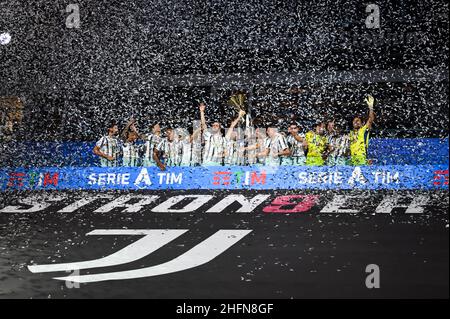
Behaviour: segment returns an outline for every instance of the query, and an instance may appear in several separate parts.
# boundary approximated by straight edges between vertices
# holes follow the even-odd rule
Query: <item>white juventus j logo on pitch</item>
[[[59,280],[82,283],[95,282],[111,280],[119,280],[132,279],[162,275],[181,271],[200,266],[209,262],[224,252],[251,232],[253,230],[220,230],[183,254],[167,262],[150,267],[116,272],[60,277],[53,278]],[[29,270],[34,273],[65,271],[76,269],[84,269],[113,266],[132,262],[142,258],[150,254],[187,232],[189,230],[126,230],[121,229],[117,230],[94,230],[86,235],[145,235],[144,237],[116,252],[103,258],[87,261],[68,263],[28,266]]]

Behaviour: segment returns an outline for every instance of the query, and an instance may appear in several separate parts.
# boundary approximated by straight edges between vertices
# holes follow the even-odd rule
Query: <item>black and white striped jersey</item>
[[[96,142],[96,146],[99,147],[100,151],[105,154],[109,156],[111,156],[115,158],[115,160],[111,161],[108,160],[104,158],[100,158],[101,166],[111,167],[117,166],[117,158],[119,157],[120,153],[120,143],[118,139],[114,137],[111,137],[107,135],[106,135],[102,137]]]
[[[342,135],[327,135],[328,143],[328,144],[332,146],[332,150],[329,154],[329,157],[337,158],[340,157],[345,157],[349,152],[350,143],[350,139],[348,134],[344,134]]]
[[[269,149],[269,153],[266,157],[265,161],[266,165],[278,165],[281,163],[281,159],[278,155],[280,152],[288,148],[288,144],[285,136],[279,133],[278,133],[272,138],[266,138],[265,143],[265,149]]]
[[[203,164],[206,165],[216,164],[217,165],[221,165],[223,161],[223,155],[225,150],[226,142],[225,138],[220,134],[222,133],[213,134],[210,132],[206,131],[203,135],[205,141],[203,153]]]
[[[291,152],[291,156],[294,157],[306,157],[305,154],[305,150],[304,150],[302,142],[297,141],[292,135],[287,136],[287,140],[288,146]],[[301,138],[305,138],[305,135],[303,134],[298,134]]]
[[[145,141],[144,147],[143,158],[147,163],[148,164],[155,164],[155,162],[153,158],[153,154],[154,148],[158,146],[158,145],[161,141],[161,137],[157,135],[153,134],[149,134],[151,135],[148,135]]]
[[[244,148],[245,146],[245,141],[243,140],[237,140],[225,139],[226,143],[224,162],[225,165],[245,165],[246,161]]]
[[[180,143],[177,141],[170,141],[166,138],[162,138],[160,142],[157,147],[157,150],[162,154],[162,158],[160,158],[165,165],[170,166],[176,166],[180,165],[181,157]]]
[[[125,142],[122,147],[123,157],[123,166],[129,166],[134,167],[138,166],[139,156],[138,147],[135,143]]]
[[[194,165],[194,161],[193,156],[194,155],[193,148],[193,143],[190,142],[190,136],[178,141],[179,146],[180,150],[180,161],[179,165],[182,166],[190,166]]]

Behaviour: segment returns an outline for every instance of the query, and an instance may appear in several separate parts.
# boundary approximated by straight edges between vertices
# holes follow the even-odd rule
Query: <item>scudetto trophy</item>
[[[231,106],[236,110],[237,114],[242,110],[242,111],[246,112],[245,107],[246,95],[243,93],[237,93],[233,95],[229,98],[228,104]],[[241,122],[245,122],[245,120],[246,119],[242,118]]]

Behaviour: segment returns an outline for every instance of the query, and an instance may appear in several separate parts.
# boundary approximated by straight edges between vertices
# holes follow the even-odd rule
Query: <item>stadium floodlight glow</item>
[[[11,35],[9,33],[5,32],[6,33],[1,33],[0,36],[0,44],[2,45],[6,45],[10,43],[11,39]]]

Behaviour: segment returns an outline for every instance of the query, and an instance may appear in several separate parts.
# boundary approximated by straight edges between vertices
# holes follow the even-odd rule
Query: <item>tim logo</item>
[[[229,171],[215,171],[213,178],[213,185],[218,186],[225,185],[223,186],[238,185],[251,186],[257,184],[266,185],[267,173],[264,171],[259,173],[255,171],[249,172],[250,171],[244,172],[237,172],[233,173]]]
[[[84,283],[117,280],[133,279],[163,275],[181,271],[200,266],[209,262],[224,252],[251,232],[253,230],[220,230],[181,255],[167,262],[149,267],[115,272],[110,272],[86,275],[73,274],[65,277],[55,277],[54,279],[75,283]],[[140,259],[154,252],[174,240],[188,231],[175,229],[169,230],[156,229],[148,230],[100,229],[86,234],[88,235],[115,236],[122,235],[131,236],[129,235],[145,236],[122,249],[112,254],[102,258],[86,261],[68,263],[28,266],[28,269],[33,273],[68,271],[114,266],[129,263]]]
[[[26,187],[28,188],[47,187],[54,186],[54,187],[58,186],[59,178],[59,173],[52,173],[48,172],[46,173],[30,172],[26,173],[22,172],[9,172],[7,187],[12,188],[16,188],[21,189]]]
[[[436,186],[444,186],[444,185],[448,186],[449,184],[449,170],[438,170],[434,171],[434,180],[433,184]]]

